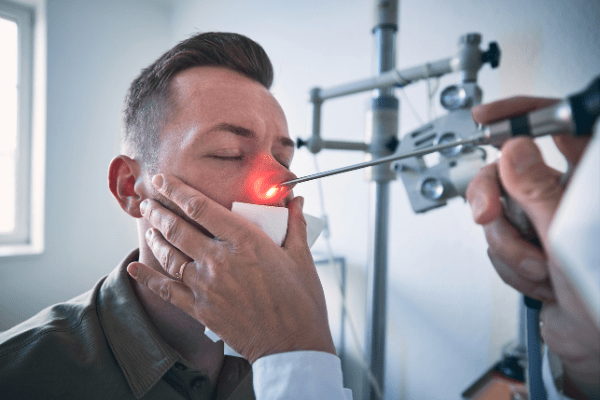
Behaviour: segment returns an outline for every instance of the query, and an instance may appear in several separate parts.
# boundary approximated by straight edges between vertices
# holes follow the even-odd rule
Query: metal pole
[[[367,307],[366,359],[369,363],[371,371],[383,394],[385,371],[386,314],[387,278],[387,252],[389,189],[389,182],[373,182],[371,186],[371,201],[375,202],[371,207],[370,220],[372,224],[370,228],[371,241],[370,246],[370,261],[368,267]],[[366,391],[366,399],[379,400],[376,389],[372,385],[369,378],[367,387],[371,390]]]
[[[419,80],[435,77],[439,77],[454,71],[459,64],[455,64],[456,58],[452,57],[401,70],[392,70],[373,77],[320,90],[319,97],[321,101],[374,89],[399,85],[404,86],[408,85]]]
[[[368,177],[371,181],[369,262],[368,267],[366,343],[366,359],[377,383],[383,392],[385,371],[386,313],[387,275],[389,187],[389,182],[396,177],[387,164],[369,168]],[[393,88],[382,88],[375,91],[370,112],[372,123],[367,133],[367,141],[370,145],[370,157],[374,159],[387,156],[393,153],[389,146],[390,140],[397,140],[399,103],[395,97]],[[376,75],[395,69],[395,35],[397,30],[398,0],[374,0],[374,27]],[[368,379],[365,393],[365,399],[375,400],[380,398]]]

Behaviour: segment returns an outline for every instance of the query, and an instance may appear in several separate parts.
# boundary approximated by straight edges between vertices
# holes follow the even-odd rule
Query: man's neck
[[[139,300],[151,321],[165,342],[179,352],[184,359],[208,374],[214,384],[216,382],[224,361],[224,345],[222,341],[214,342],[204,334],[205,326],[183,311],[166,301],[146,287],[131,279],[132,285]],[[161,268],[158,262],[145,243],[140,243],[140,252],[139,261],[147,266],[156,270]]]

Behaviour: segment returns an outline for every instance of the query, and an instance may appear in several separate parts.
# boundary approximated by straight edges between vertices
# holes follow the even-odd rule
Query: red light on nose
[[[255,181],[251,196],[255,202],[260,203],[274,203],[279,201],[285,197],[289,192],[288,188],[281,187],[274,183],[272,179],[260,177]]]
[[[263,205],[280,205],[281,201],[289,194],[292,188],[288,186],[278,186],[282,182],[289,176],[281,165],[268,156],[257,159],[249,175],[244,183],[244,193],[247,197],[246,202]]]
[[[270,174],[258,173],[248,179],[245,191],[249,201],[255,204],[271,205],[279,202],[287,196],[291,189],[287,187],[281,187],[277,184],[282,180],[275,174]]]
[[[267,198],[271,198],[272,197],[276,194],[278,190],[277,186],[273,186],[267,191],[266,196]]]

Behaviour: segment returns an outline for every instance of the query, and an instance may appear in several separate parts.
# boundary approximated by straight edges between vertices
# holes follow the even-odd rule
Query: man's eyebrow
[[[238,125],[231,124],[227,123],[221,123],[209,129],[209,132],[225,131],[230,132],[236,135],[247,138],[255,138],[255,133],[251,130]],[[280,144],[286,147],[290,147],[295,148],[295,142],[287,137],[280,137],[278,140]]]
[[[253,138],[256,136],[252,130],[236,125],[227,123],[221,123],[209,129],[209,132],[223,131],[227,131],[239,136],[247,138]]]

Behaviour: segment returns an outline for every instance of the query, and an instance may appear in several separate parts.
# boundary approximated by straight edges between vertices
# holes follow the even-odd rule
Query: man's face
[[[290,139],[283,110],[269,91],[260,84],[228,69],[211,67],[197,67],[180,72],[171,83],[174,105],[167,124],[161,133],[156,168],[157,172],[172,174],[230,210],[233,201],[278,206],[285,206],[294,195],[267,197],[266,192],[273,185],[296,177],[289,170],[294,151],[294,142]]]

